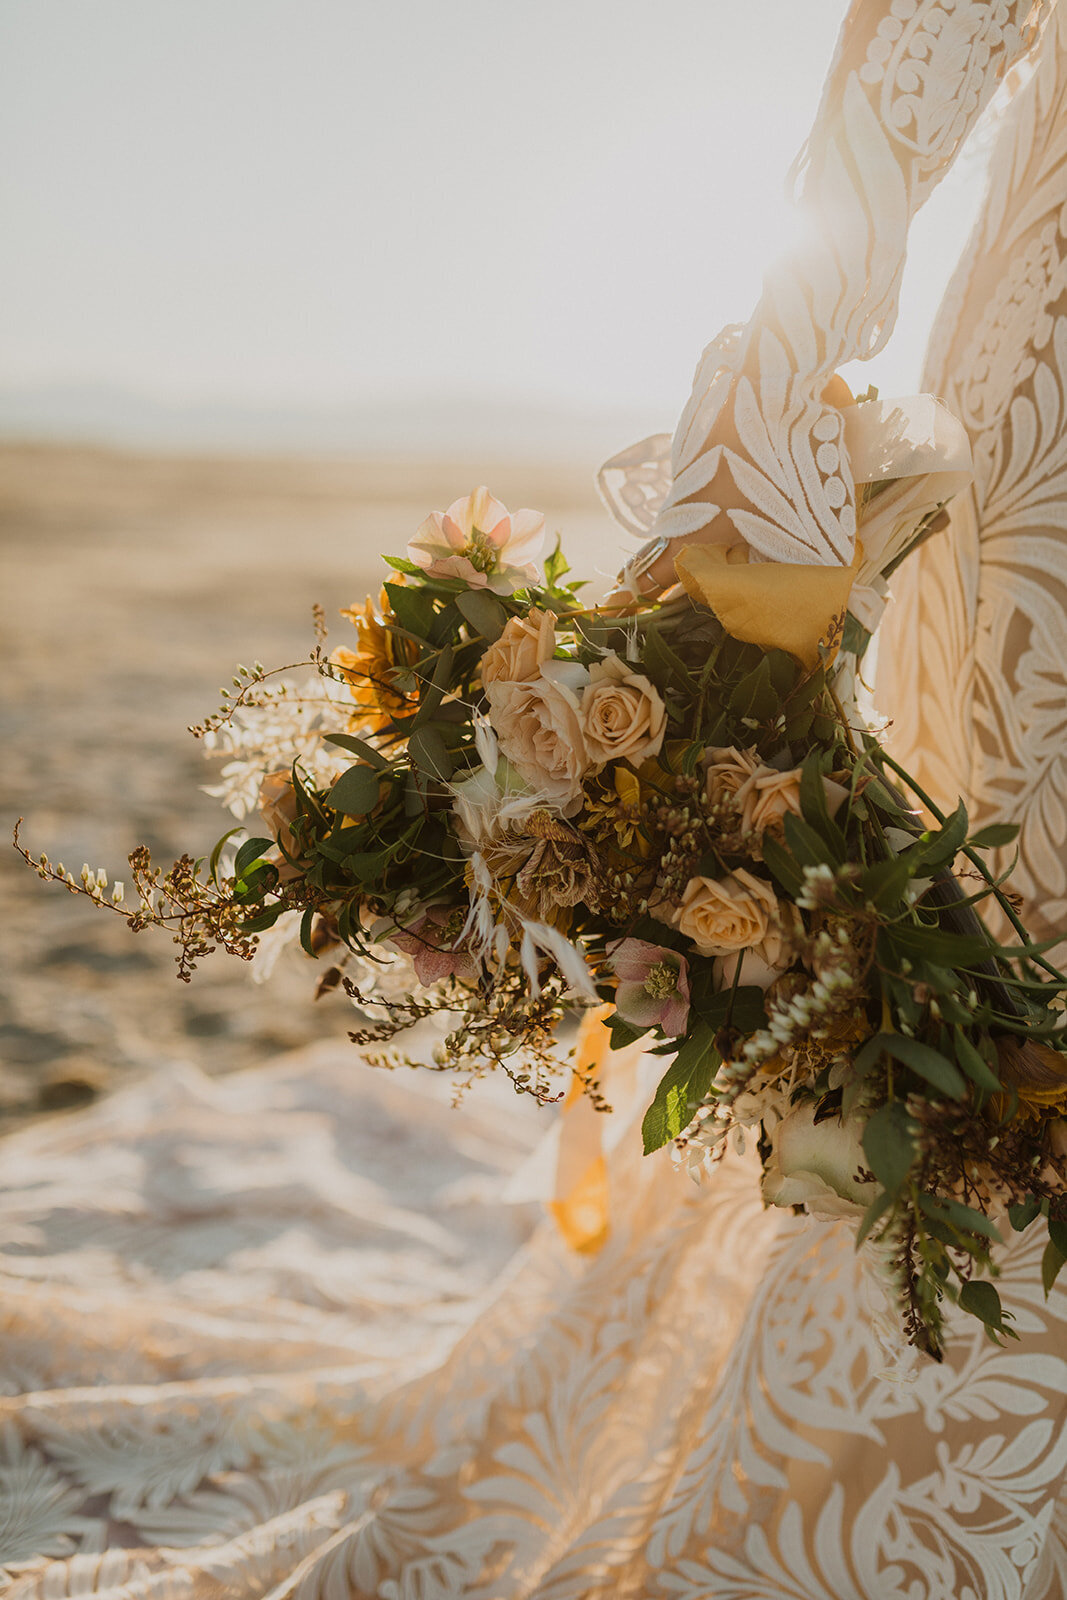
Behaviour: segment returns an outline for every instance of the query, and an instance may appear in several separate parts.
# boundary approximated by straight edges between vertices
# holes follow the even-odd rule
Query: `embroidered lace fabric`
[[[485,1085],[453,1113],[436,1080],[361,1071],[347,1046],[314,1050],[221,1083],[178,1072],[7,1142],[0,1273],[0,1556],[18,1600],[108,1595],[130,1600],[381,1597],[385,1600],[581,1600],[595,1596],[731,1600],[1057,1600],[1067,1592],[1067,1292],[1041,1292],[1039,1239],[1019,1235],[1004,1249],[1001,1291],[1023,1343],[998,1349],[975,1323],[954,1323],[942,1366],[887,1348],[876,1281],[847,1228],[762,1211],[751,1160],[734,1152],[702,1190],[674,1171],[665,1152],[643,1161],[634,1125],[612,1151],[613,1231],[598,1256],[574,1255],[532,1206],[500,1204],[507,1178],[536,1146],[552,1116]],[[860,0],[849,12],[807,154],[806,195],[835,216],[803,260],[774,270],[754,323],[710,347],[670,454],[659,443],[611,463],[605,480],[625,520],[693,532],[721,512],[768,556],[848,560],[854,495],[836,413],[817,398],[830,370],[883,341],[892,325],[910,215],[931,190],[998,86],[1006,97],[988,204],[938,330],[928,385],[962,415],[974,441],[978,481],[890,607],[880,664],[898,745],[942,799],[962,790],[983,816],[1020,819],[1031,914],[1062,925],[1067,870],[1064,747],[1067,578],[1061,214],[1067,215],[1067,11],[987,0]]]

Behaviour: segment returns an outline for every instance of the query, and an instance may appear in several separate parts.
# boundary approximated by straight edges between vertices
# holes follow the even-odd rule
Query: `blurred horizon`
[[[653,16],[643,0],[546,0],[535,9],[461,0],[444,9],[419,0],[399,10],[343,0],[189,0],[179,10],[154,0],[98,0],[83,9],[60,0],[0,0],[0,202],[7,240],[0,256],[0,437],[176,450],[287,450],[573,459],[589,465],[649,433],[674,429],[701,349],[723,324],[750,315],[765,267],[796,231],[786,176],[810,129],[845,0],[753,0],[745,9],[699,0],[664,0]],[[925,336],[972,217],[983,175],[973,147],[952,172],[915,226],[898,329],[885,353],[851,376],[895,394],[916,390]]]

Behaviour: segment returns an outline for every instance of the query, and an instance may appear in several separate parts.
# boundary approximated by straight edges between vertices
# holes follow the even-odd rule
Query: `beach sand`
[[[125,879],[127,852],[141,841],[166,865],[180,853],[204,854],[233,821],[202,789],[216,771],[185,728],[216,708],[237,662],[282,665],[305,658],[313,643],[311,607],[325,606],[334,643],[346,642],[351,628],[336,612],[376,588],[385,574],[376,555],[399,552],[424,516],[485,480],[507,505],[542,509],[576,569],[607,572],[619,564],[620,537],[596,499],[590,472],[551,467],[306,459],[149,456],[86,448],[24,445],[0,448],[0,599],[5,668],[0,695],[3,749],[0,820],[9,831],[22,815],[24,843],[79,873],[83,862]],[[210,1074],[246,1068],[325,1035],[342,1039],[354,1016],[342,996],[313,1003],[315,966],[296,952],[263,987],[252,983],[247,965],[218,953],[204,963],[191,986],[175,981],[174,946],[159,929],[132,936],[122,920],[41,881],[7,847],[0,852],[0,1120],[5,1126],[82,1102],[135,1075],[189,1060]]]

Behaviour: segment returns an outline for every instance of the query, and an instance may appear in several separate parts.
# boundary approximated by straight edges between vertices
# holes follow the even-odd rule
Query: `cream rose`
[[[675,924],[683,936],[691,940],[702,955],[724,956],[754,947],[771,966],[776,964],[767,951],[767,940],[773,938],[779,922],[778,903],[771,886],[740,867],[727,877],[717,880],[699,876],[690,879],[675,917]]]
[[[659,753],[666,729],[666,709],[660,696],[647,677],[635,672],[615,653],[591,666],[589,686],[583,694],[582,713],[587,750],[593,763],[603,765],[610,761],[626,759],[634,765]]]
[[[569,672],[564,669],[577,667],[572,663],[549,664],[548,672],[529,682],[495,682],[487,688],[490,721],[497,735],[501,752],[531,787],[566,814],[570,814],[580,803],[581,784],[591,767],[584,736],[579,688],[583,686],[584,668]],[[562,670],[557,674],[553,669],[556,664]]]
[[[735,795],[744,783],[762,768],[755,751],[740,751],[735,747],[710,747],[704,752],[705,780],[707,798],[713,802],[720,802]]]
[[[555,648],[556,614],[532,608],[527,617],[511,617],[499,639],[486,650],[481,663],[481,677],[484,688],[498,682],[521,682],[533,680],[540,674],[542,666],[551,659]]]
[[[761,1183],[763,1198],[769,1204],[781,1207],[801,1205],[811,1214],[825,1219],[855,1217],[863,1213],[878,1192],[878,1183],[860,1181],[859,1170],[868,1168],[861,1143],[862,1125],[853,1118],[843,1123],[832,1116],[815,1124],[813,1104],[808,1103],[795,1107],[769,1133],[772,1149]]]
[[[740,810],[742,827],[747,832],[761,833],[769,829],[780,829],[786,814],[801,815],[800,793],[801,769],[793,769],[783,772],[761,765],[742,782],[735,792],[736,802]],[[830,779],[822,778],[829,813],[834,815],[846,797],[846,790]]]

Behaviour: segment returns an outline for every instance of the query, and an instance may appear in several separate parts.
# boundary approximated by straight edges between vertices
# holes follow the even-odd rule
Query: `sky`
[[[746,318],[757,298],[762,270],[791,234],[784,177],[810,125],[845,5],[830,0],[365,0],[0,0],[0,390],[8,394],[7,421],[30,390],[120,391],[165,405],[322,410],[342,406],[531,405],[589,414],[625,411],[654,429],[673,427],[701,348],[724,322]],[[917,387],[923,342],[978,191],[966,158],[917,225],[899,332],[870,375],[889,393]]]

